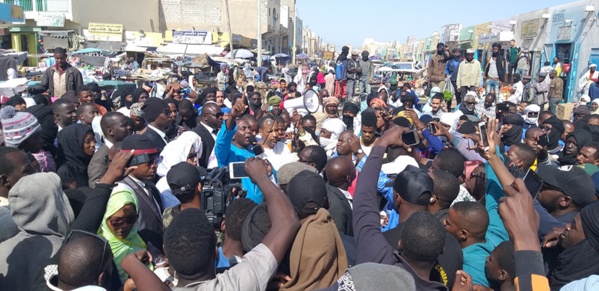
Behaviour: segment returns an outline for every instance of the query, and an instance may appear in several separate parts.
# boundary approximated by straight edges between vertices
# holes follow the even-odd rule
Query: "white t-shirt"
[[[277,142],[274,148],[270,149],[264,148],[264,154],[275,170],[278,170],[283,165],[288,163],[298,161],[297,153],[291,153],[290,149],[285,144],[281,142]]]
[[[265,244],[260,244],[243,256],[243,260],[238,264],[218,275],[214,279],[184,286],[177,286],[171,290],[195,290],[199,291],[210,290],[218,291],[233,290],[266,290],[267,285],[276,270],[278,265],[274,256]]]

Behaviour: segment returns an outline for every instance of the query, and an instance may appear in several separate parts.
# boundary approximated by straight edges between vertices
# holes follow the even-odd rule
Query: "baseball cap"
[[[299,173],[288,182],[287,187],[289,198],[297,213],[306,214],[316,214],[319,208],[326,207],[328,198],[325,182],[321,176],[312,171],[304,170]]]
[[[194,166],[186,162],[180,162],[172,167],[167,173],[166,177],[169,186],[172,192],[176,196],[181,195],[188,194],[193,191],[206,175],[207,173],[206,169],[199,167]]]
[[[540,164],[538,168],[537,173],[540,178],[547,184],[560,189],[563,193],[571,198],[573,202],[579,206],[583,207],[593,202],[595,197],[595,185],[592,178],[582,169],[576,166],[570,165],[558,167],[556,166]]]
[[[397,175],[393,188],[400,196],[404,200],[410,203],[423,206],[427,206],[430,202],[431,197],[434,189],[434,183],[431,177],[427,173],[420,169],[409,164],[402,172]]]

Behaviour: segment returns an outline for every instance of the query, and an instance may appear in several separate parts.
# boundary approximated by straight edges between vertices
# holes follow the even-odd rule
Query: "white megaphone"
[[[311,113],[315,113],[318,109],[319,105],[319,101],[318,94],[313,90],[310,89],[303,93],[305,94],[301,97],[288,100],[283,103],[284,108],[288,110],[295,109],[304,109]]]

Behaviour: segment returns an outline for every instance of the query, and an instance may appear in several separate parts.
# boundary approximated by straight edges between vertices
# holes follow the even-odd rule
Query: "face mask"
[[[346,116],[344,115],[342,119],[346,126],[348,130],[353,130],[353,120],[354,118],[350,116]]]
[[[323,137],[319,137],[319,141],[321,145],[321,147],[325,148],[330,145],[332,144],[336,144],[336,140],[328,138]]]

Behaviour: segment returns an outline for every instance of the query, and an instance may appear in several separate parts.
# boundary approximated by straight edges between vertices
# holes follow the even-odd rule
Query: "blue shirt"
[[[222,126],[218,133],[214,149],[218,164],[219,167],[224,167],[233,162],[242,162],[251,157],[255,156],[253,152],[248,148],[240,148],[232,144],[232,140],[236,130],[236,123],[232,130],[228,130],[224,121]],[[241,178],[242,188],[246,191],[246,198],[251,200],[258,204],[263,203],[263,195],[260,189],[252,182],[250,178]]]
[[[471,245],[463,249],[464,260],[463,264],[464,268],[463,270],[472,276],[474,284],[479,284],[490,288],[490,286],[485,274],[485,263],[486,259],[491,253],[497,245],[504,241],[509,240],[509,237],[498,212],[498,201],[503,195],[503,190],[498,178],[488,162],[485,166],[487,180],[486,185],[485,206],[489,216],[489,223],[485,237],[485,242]],[[503,156],[499,152],[499,148],[497,147],[498,156],[503,160]]]
[[[393,201],[394,201],[393,190],[393,186],[386,186],[393,180],[380,170],[377,185],[377,190],[387,201],[385,205],[383,210],[387,214],[389,221],[386,227],[381,227],[381,231],[385,232],[394,228],[398,226],[399,222],[399,214],[396,210]],[[367,159],[367,156],[364,156],[355,167],[360,173]]]
[[[222,247],[218,247],[218,259],[216,263],[216,268],[228,268],[230,267],[230,263],[228,258],[225,256],[222,250]]]

